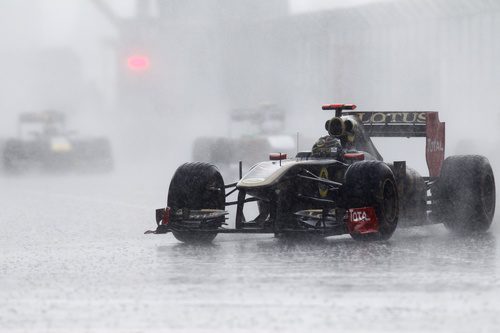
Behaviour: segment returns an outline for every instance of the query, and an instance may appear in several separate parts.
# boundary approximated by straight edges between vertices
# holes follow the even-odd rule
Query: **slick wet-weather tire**
[[[23,162],[28,159],[25,152],[25,148],[22,142],[17,140],[8,140],[5,144],[2,157],[3,159],[3,164],[4,170],[8,173],[17,173],[22,171],[24,163]]]
[[[171,208],[174,212],[180,209],[191,209],[195,210],[206,209],[217,209],[224,210],[225,206],[225,198],[224,181],[218,169],[212,164],[201,162],[192,162],[184,164],[177,169],[171,181],[168,193],[167,206]],[[209,229],[201,229],[200,225],[200,229],[178,230],[171,231],[177,240],[186,243],[204,243],[211,242],[217,235],[216,226]]]
[[[397,187],[394,175],[388,165],[380,161],[364,161],[351,164],[346,172],[344,189],[345,188],[344,196],[347,208],[374,207],[379,225],[378,233],[358,234],[351,233],[351,237],[356,240],[367,241],[371,241],[386,240],[390,238],[397,227],[399,211],[399,204]]]
[[[496,195],[494,175],[488,159],[482,156],[474,155],[458,155],[446,158],[442,166],[440,177],[432,190],[434,199],[433,205],[434,209],[434,216],[450,230],[459,234],[467,234],[477,232],[483,232],[489,229],[492,222],[495,210]]]

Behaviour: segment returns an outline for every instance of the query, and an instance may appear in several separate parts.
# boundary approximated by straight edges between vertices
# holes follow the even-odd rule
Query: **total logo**
[[[427,139],[427,151],[432,153],[433,152],[442,152],[444,151],[443,142],[439,140],[435,140]]]
[[[347,223],[347,226],[350,233],[356,233],[363,234],[374,233],[378,232],[379,228],[377,216],[375,211],[373,207],[364,207],[362,208],[354,208],[349,210],[349,219]]]
[[[354,222],[370,222],[371,220],[366,211],[362,210],[353,210],[349,213],[351,213],[351,221]]]

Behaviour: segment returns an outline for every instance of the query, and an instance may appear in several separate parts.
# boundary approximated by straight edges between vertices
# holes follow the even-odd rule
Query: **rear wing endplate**
[[[439,121],[438,112],[402,112],[393,111],[389,112],[344,112],[341,114],[356,116],[362,124],[366,133],[371,137],[426,137],[426,159],[430,177],[438,177],[444,160],[445,146],[445,123]]]

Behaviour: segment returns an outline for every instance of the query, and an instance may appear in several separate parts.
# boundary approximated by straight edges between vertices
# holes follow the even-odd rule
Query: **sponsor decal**
[[[445,150],[445,123],[439,121],[439,117],[437,112],[432,112],[427,114],[426,139],[426,159],[429,171],[429,177],[439,177],[441,168],[444,160]]]
[[[319,189],[320,197],[324,198],[325,197],[328,195],[328,188],[327,186],[323,184],[319,184]],[[329,176],[328,171],[326,167],[323,167],[320,171],[319,176],[320,178],[329,179]]]
[[[427,138],[427,150],[429,153],[438,152],[444,152],[444,146],[442,141],[435,139]]]
[[[357,208],[349,209],[347,213],[348,215],[348,220],[347,224],[349,233],[353,234],[363,234],[374,233],[378,232],[379,227],[378,222],[375,211],[373,207],[365,207],[361,208]]]
[[[359,222],[370,222],[372,221],[365,210],[360,211],[358,210],[353,210],[349,213],[351,214],[350,219],[351,217],[351,221],[358,223]]]
[[[355,114],[360,119],[362,123],[409,123],[426,124],[426,112],[359,112]]]

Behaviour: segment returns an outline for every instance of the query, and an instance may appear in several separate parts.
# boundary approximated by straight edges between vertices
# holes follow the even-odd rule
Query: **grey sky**
[[[292,12],[299,12],[319,10],[333,8],[338,7],[342,7],[360,5],[375,2],[379,2],[384,0],[290,0],[290,5]]]

